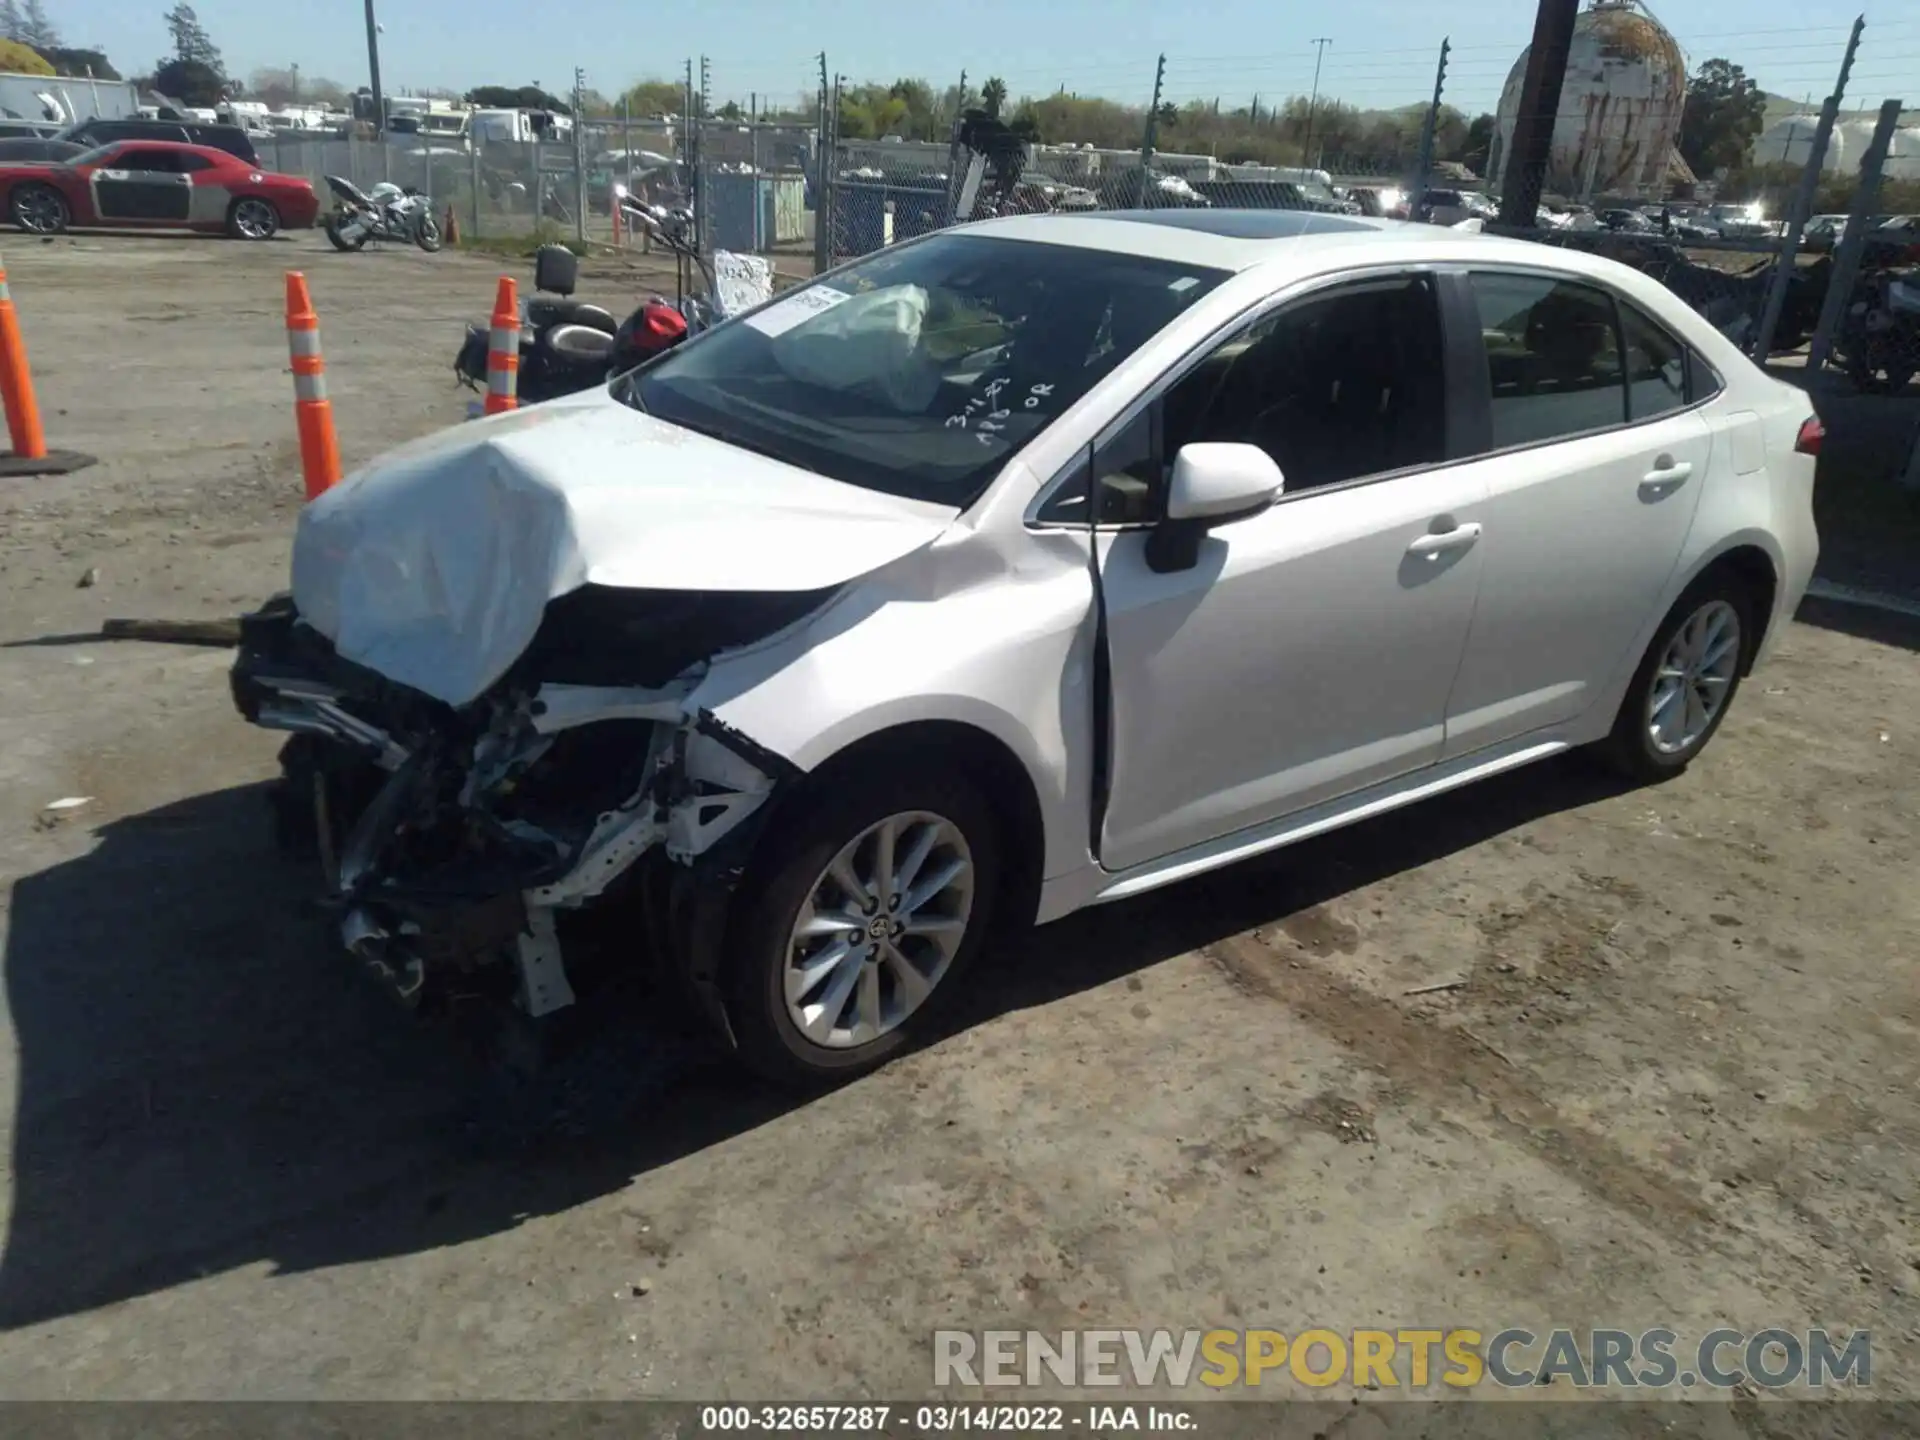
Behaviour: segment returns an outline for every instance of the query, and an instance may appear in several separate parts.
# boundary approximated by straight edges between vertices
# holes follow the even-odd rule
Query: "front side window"
[[[151,150],[131,149],[122,151],[112,168],[145,173],[178,173],[179,169],[176,155],[171,152]]]
[[[1536,276],[1476,273],[1471,279],[1481,326],[1491,391],[1492,442],[1495,449],[1558,439],[1622,424],[1627,417],[1626,387],[1612,300],[1606,293],[1575,283]]]
[[[1227,272],[1149,257],[976,235],[946,234],[871,257],[750,313],[616,383],[619,398],[667,421],[854,485],[955,507],[969,505],[1007,461],[1108,373],[1226,277]]]

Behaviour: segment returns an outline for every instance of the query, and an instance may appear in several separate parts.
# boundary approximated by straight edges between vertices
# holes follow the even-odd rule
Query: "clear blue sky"
[[[1291,6],[1268,0],[1218,0],[1191,6],[1152,0],[692,0],[677,4],[623,0],[378,0],[386,88],[537,82],[563,92],[576,65],[586,67],[588,86],[611,95],[637,79],[678,74],[687,55],[708,55],[716,103],[758,92],[787,101],[813,83],[817,51],[853,80],[916,76],[950,84],[965,68],[973,84],[998,73],[1016,96],[1060,87],[1142,103],[1151,91],[1155,55],[1168,54],[1167,98],[1243,104],[1257,92],[1267,101],[1307,91],[1314,78],[1314,37],[1328,36],[1320,93],[1368,107],[1410,103],[1430,92],[1434,54],[1444,33],[1454,43],[1448,98],[1467,112],[1492,108],[1508,68],[1532,31],[1533,0],[1351,0],[1340,4]],[[1692,64],[1721,54],[1742,64],[1771,92],[1819,99],[1830,87],[1856,6],[1827,0],[1654,0],[1654,12],[1680,40]],[[235,75],[296,62],[304,73],[356,86],[367,79],[362,0],[199,0],[197,12]],[[168,50],[163,0],[45,0],[67,44],[100,44],[124,73],[145,67]],[[1868,30],[1848,98],[1864,106],[1898,95],[1920,109],[1920,3],[1900,0],[1868,15]]]

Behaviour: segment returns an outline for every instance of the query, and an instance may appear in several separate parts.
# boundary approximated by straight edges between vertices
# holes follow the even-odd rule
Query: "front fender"
[[[857,581],[809,621],[757,645],[717,657],[690,701],[807,772],[861,742],[910,724],[942,720],[972,726],[999,741],[1024,766],[1040,805],[1045,878],[1086,866],[1091,790],[1094,605],[1088,538],[1083,532],[1022,533],[1003,541],[957,527],[948,538]]]

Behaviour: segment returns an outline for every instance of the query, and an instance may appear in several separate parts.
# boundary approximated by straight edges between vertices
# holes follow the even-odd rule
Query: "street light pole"
[[[1316,61],[1302,150],[1302,168],[1311,166],[1311,144],[1317,101],[1317,93],[1325,47],[1332,42],[1331,37],[1317,37],[1309,42],[1316,46]],[[373,0],[367,0],[370,7]]]

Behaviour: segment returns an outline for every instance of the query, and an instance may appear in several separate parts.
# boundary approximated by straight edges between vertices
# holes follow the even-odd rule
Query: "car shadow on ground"
[[[540,1122],[506,1140],[489,1131],[484,1073],[441,1031],[408,1021],[334,949],[312,904],[309,876],[273,852],[263,786],[200,796],[102,826],[92,851],[15,883],[3,972],[20,1057],[13,1144],[13,1206],[0,1262],[0,1328],[12,1329],[262,1261],[285,1273],[432,1249],[489,1235],[622,1189],[636,1176],[771,1121],[804,1102],[767,1091],[690,1033],[663,1028],[639,986],[579,1008],[583,1032],[543,1086]],[[1540,815],[1600,800],[1619,787],[1584,763],[1552,761],[1140,900],[1100,908],[1018,938],[991,957],[953,1030],[1112,980],[1484,840]]]

